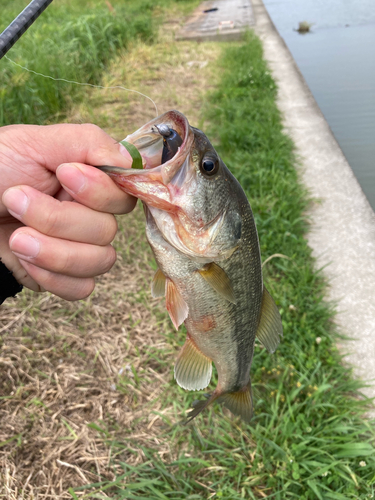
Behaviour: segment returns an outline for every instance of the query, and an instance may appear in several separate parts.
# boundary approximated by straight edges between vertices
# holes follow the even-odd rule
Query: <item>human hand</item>
[[[113,213],[121,214],[130,212],[134,208],[136,200],[119,189],[106,174],[89,165],[113,165],[130,168],[132,161],[125,149],[98,127],[91,125],[60,124],[51,126],[13,125],[0,128],[0,257],[19,283],[35,291],[47,290],[67,300],[75,300],[87,297],[94,289],[94,277],[107,272],[116,260],[115,250],[110,244],[117,232],[117,224]]]

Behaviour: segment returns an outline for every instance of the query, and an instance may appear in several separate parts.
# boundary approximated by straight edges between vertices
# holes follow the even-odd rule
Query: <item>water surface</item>
[[[375,0],[264,0],[265,5],[280,34],[285,40],[347,159],[359,181],[370,203],[375,211]],[[302,35],[294,31],[302,20],[313,23],[312,32]]]

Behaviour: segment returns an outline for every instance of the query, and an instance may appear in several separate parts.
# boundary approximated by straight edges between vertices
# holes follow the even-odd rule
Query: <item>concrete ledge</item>
[[[191,17],[176,36],[176,40],[205,41],[224,41],[239,40],[245,30],[254,24],[254,17],[252,7],[250,0],[208,0],[200,4]],[[203,12],[208,10],[212,12]]]
[[[278,86],[278,105],[283,115],[285,129],[294,141],[301,166],[300,175],[315,201],[308,214],[312,225],[307,238],[318,268],[324,267],[324,273],[330,283],[328,300],[338,303],[336,321],[341,332],[353,339],[339,345],[341,352],[347,353],[346,361],[354,367],[354,375],[372,385],[362,391],[369,397],[375,397],[375,215],[329,127],[285,43],[276,30],[261,0],[253,0],[256,23],[255,31],[263,42],[264,54]],[[370,415],[375,418],[375,409]]]

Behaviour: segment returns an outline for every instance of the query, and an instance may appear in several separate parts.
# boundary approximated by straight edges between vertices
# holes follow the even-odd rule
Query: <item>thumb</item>
[[[98,142],[95,143],[95,138],[90,137],[90,141],[92,145],[87,151],[87,156],[86,160],[82,162],[94,166],[107,165],[111,165],[124,168],[131,168],[133,160],[130,154],[124,146],[120,143],[115,141],[100,129],[97,133]],[[92,142],[93,138],[94,142]]]

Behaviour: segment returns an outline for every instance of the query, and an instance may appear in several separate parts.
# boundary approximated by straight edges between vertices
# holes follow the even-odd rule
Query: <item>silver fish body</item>
[[[252,415],[250,372],[256,335],[272,353],[282,334],[281,319],[275,304],[263,285],[260,250],[256,228],[250,205],[241,186],[222,161],[204,134],[189,125],[185,117],[174,110],[152,121],[126,139],[138,148],[145,163],[143,171],[122,171],[108,167],[104,169],[122,189],[141,198],[145,205],[147,237],[159,266],[152,285],[153,296],[165,295],[167,309],[176,328],[184,321],[188,336],[175,364],[175,378],[180,386],[189,390],[201,390],[208,386],[211,378],[213,361],[218,373],[218,385],[208,400],[197,403],[189,416],[189,421],[215,400],[220,401],[234,413],[248,422]],[[159,130],[168,127],[179,135],[182,143],[177,152],[169,161],[161,165],[162,143]]]

